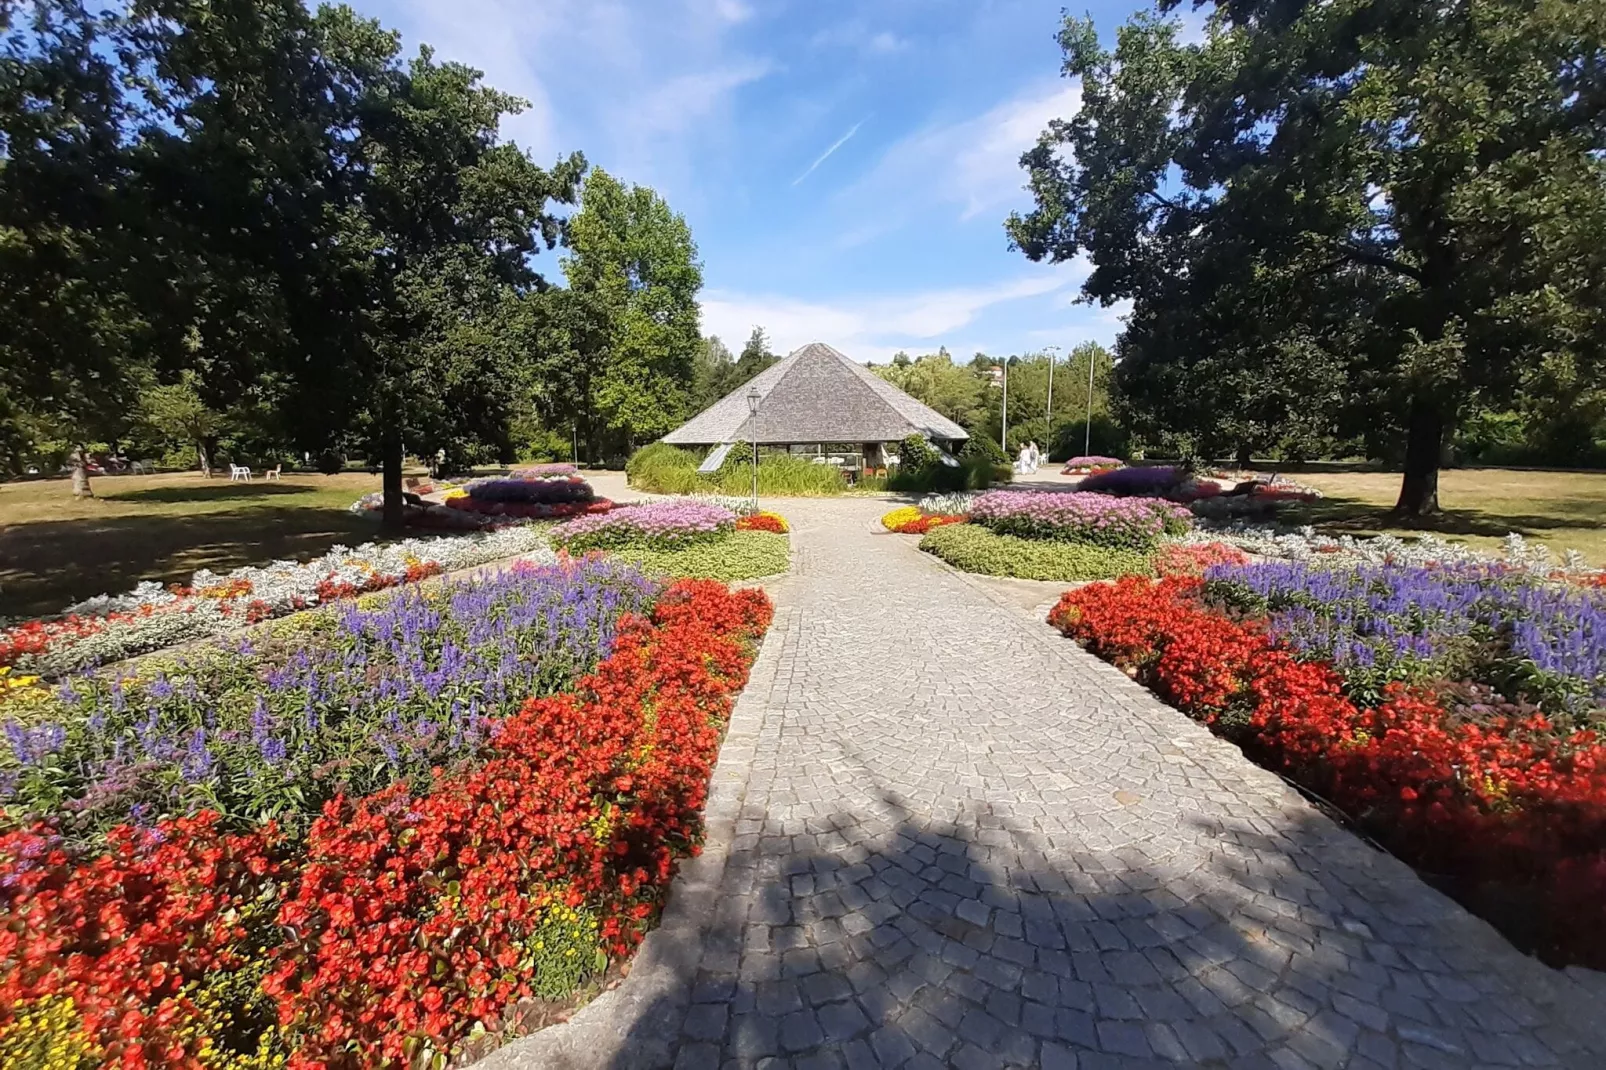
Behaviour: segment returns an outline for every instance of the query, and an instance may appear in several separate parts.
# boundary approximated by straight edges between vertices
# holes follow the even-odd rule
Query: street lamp
[[[1053,433],[1052,424],[1052,402],[1053,380],[1056,353],[1060,347],[1056,345],[1045,346],[1045,351],[1048,355],[1050,364],[1049,370],[1047,396],[1046,417],[1048,428],[1047,434],[1051,437]]]
[[[758,458],[757,425],[759,409],[762,396],[755,386],[746,394],[750,415],[751,440],[752,452],[752,503],[754,512],[757,513],[758,497]]]

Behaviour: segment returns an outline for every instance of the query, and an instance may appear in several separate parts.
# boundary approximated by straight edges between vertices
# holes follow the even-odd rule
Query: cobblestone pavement
[[[1598,990],[1528,959],[1398,863],[1316,813],[1283,783],[1040,623],[1017,603],[913,550],[913,541],[871,530],[883,502],[793,503],[798,569],[777,591],[782,609],[735,717],[716,775],[708,851],[682,871],[665,918],[625,983],[563,1025],[503,1049],[486,1067],[734,1068],[1005,1067],[1355,1067],[1606,1066]]]

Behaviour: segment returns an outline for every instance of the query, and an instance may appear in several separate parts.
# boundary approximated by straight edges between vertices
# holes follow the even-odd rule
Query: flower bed
[[[13,820],[54,818],[58,832],[76,841],[93,841],[121,822],[145,823],[207,807],[227,815],[224,825],[247,827],[272,819],[291,833],[303,832],[325,800],[339,793],[362,794],[399,780],[425,782],[431,770],[475,755],[489,724],[510,714],[525,698],[561,689],[607,654],[619,614],[644,610],[658,589],[636,571],[597,560],[568,566],[527,566],[446,584],[427,593],[415,586],[368,608],[349,602],[247,645],[220,643],[136,669],[138,675],[102,674],[73,678],[53,690],[54,709],[31,708],[28,724],[6,723],[11,754],[0,753],[0,804]]]
[[[1584,591],[1542,590],[1536,581],[1510,588],[1499,573],[1347,577],[1265,571],[1269,566],[1224,565],[1208,569],[1209,580],[1127,578],[1066,593],[1049,621],[1092,651],[1126,669],[1168,701],[1239,742],[1253,757],[1319,792],[1406,860],[1446,878],[1450,888],[1476,907],[1493,887],[1524,905],[1492,919],[1518,931],[1551,961],[1606,966],[1606,749],[1600,739],[1600,603]],[[1278,608],[1262,616],[1246,593]]]
[[[972,504],[979,495],[974,492],[959,492],[955,493],[932,494],[923,497],[918,504],[920,512],[930,515],[948,515],[961,516],[968,515]]]
[[[739,515],[735,524],[735,531],[759,531],[777,534],[787,534],[789,530],[788,522],[781,515],[766,511],[761,511],[750,515]]]
[[[0,909],[7,921],[0,947],[0,1038],[25,1025],[34,1048],[93,1065],[208,1067],[419,1065],[447,1056],[476,1026],[496,1031],[518,1000],[561,997],[637,943],[658,907],[677,860],[696,848],[707,787],[725,719],[772,611],[763,593],[692,582],[670,588],[645,618],[627,615],[613,637],[611,653],[569,693],[530,699],[497,726],[479,761],[434,771],[425,783],[396,782],[367,795],[331,797],[299,843],[271,822],[236,831],[212,808],[160,821],[152,828],[113,827],[101,853],[76,853],[48,822],[0,834]],[[389,637],[407,645],[408,631],[400,625]]]
[[[619,508],[604,514],[571,520],[551,529],[550,538],[555,547],[573,553],[630,546],[662,550],[683,548],[698,543],[715,542],[734,531],[736,514],[718,506],[687,500],[671,500]]]
[[[1137,552],[1082,543],[1026,538],[998,533],[974,524],[955,524],[935,528],[922,538],[919,548],[964,571],[990,575],[1041,580],[1074,581],[1105,579],[1128,574],[1149,574],[1153,568],[1148,556]]]
[[[149,581],[120,596],[101,595],[70,607],[62,618],[27,621],[0,631],[0,664],[52,677],[229,631],[242,626],[342,598],[514,556],[547,561],[555,560],[542,532],[526,529],[508,529],[485,533],[365,544],[354,549],[338,546],[308,562],[275,561],[261,566],[245,566],[221,576],[205,569],[195,573],[189,585],[169,588]]]
[[[1099,455],[1086,455],[1073,457],[1066,461],[1062,469],[1062,474],[1078,474],[1102,472],[1120,468],[1126,463],[1120,459]]]
[[[642,546],[631,546],[608,552],[610,557],[633,565],[650,575],[672,578],[699,578],[731,582],[751,580],[786,573],[790,564],[790,541],[787,535],[755,530],[736,532],[715,542],[701,542],[677,549],[658,549]]]
[[[1153,550],[1163,535],[1182,535],[1191,525],[1191,515],[1184,508],[1157,498],[1122,498],[1076,492],[993,491],[978,496],[970,506],[970,520],[997,533],[1029,538],[1079,542],[1109,548],[1147,552]]]

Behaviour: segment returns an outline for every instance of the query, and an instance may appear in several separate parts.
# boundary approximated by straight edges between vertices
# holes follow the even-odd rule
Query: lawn
[[[74,500],[66,478],[0,484],[0,617],[57,612],[71,602],[100,593],[119,593],[148,578],[167,583],[185,581],[198,568],[221,570],[274,559],[313,557],[339,542],[351,545],[376,537],[377,525],[346,510],[362,494],[379,488],[379,477],[362,473],[285,475],[282,482],[233,482],[192,472],[142,476],[111,476],[94,478],[95,500]]]
[[[1306,472],[1295,477],[1323,492],[1325,500],[1286,514],[1289,522],[1314,524],[1326,533],[1374,534],[1384,532],[1407,535],[1430,531],[1452,541],[1462,541],[1484,549],[1495,549],[1506,534],[1513,531],[1556,550],[1579,549],[1595,565],[1606,565],[1606,473],[1488,469],[1460,469],[1441,472],[1439,497],[1444,513],[1414,526],[1402,526],[1385,515],[1397,498],[1401,478],[1397,473],[1367,472]]]

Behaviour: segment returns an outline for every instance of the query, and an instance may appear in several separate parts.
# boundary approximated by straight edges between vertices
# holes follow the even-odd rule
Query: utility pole
[[[1007,402],[1008,380],[1008,357],[1005,357],[1003,363],[1002,389],[1001,430],[1000,446],[1007,456],[1008,451],[1007,442]]]
[[[1091,422],[1093,411],[1094,366],[1096,351],[1090,346],[1088,350],[1089,364],[1087,418],[1085,428],[1085,436],[1084,455],[1090,455]]]
[[[1056,354],[1059,347],[1055,345],[1051,345],[1044,348],[1050,358],[1047,395],[1046,417],[1048,428],[1047,433],[1051,439],[1053,434],[1052,421],[1052,406],[1053,380]]]

